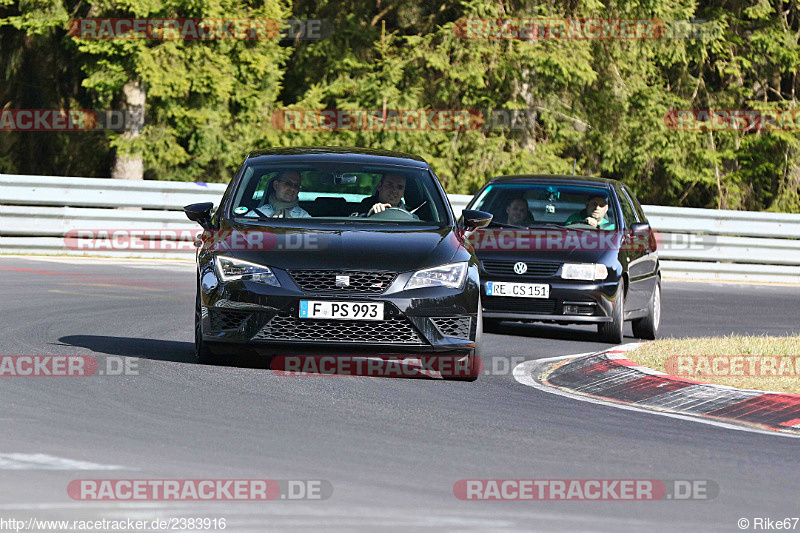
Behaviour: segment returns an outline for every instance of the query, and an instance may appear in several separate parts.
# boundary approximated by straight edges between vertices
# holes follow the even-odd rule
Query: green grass
[[[647,343],[636,349],[625,353],[628,358],[640,365],[697,381],[726,385],[744,389],[752,389],[800,394],[800,335],[783,337],[755,336],[741,336],[674,339],[659,340]],[[712,356],[745,356],[741,359],[717,359],[716,369],[711,365],[715,360]],[[682,356],[694,356],[690,360]]]

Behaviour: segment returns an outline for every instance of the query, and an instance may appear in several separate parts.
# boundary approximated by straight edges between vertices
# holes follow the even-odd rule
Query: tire
[[[469,382],[473,382],[477,380],[481,373],[483,369],[482,362],[477,354],[469,356],[470,362],[470,372],[469,377],[466,377],[463,381]]]
[[[657,280],[654,291],[649,304],[647,314],[645,317],[638,319],[632,321],[632,327],[634,336],[642,339],[653,340],[657,337],[661,319],[661,297],[660,280]]]
[[[484,332],[491,333],[497,332],[499,330],[501,321],[498,319],[483,319],[483,324],[482,329]]]
[[[481,357],[482,349],[482,332],[486,330],[486,321],[482,315],[482,305],[479,298],[478,307],[475,343],[475,347],[473,353],[468,356],[469,360],[468,369],[468,375],[448,378],[454,381],[473,382],[477,380],[483,370],[483,362]]]
[[[620,281],[618,289],[618,294],[613,306],[612,315],[612,321],[598,324],[598,331],[601,341],[614,344],[622,344],[624,336],[624,311],[625,289],[624,281]]]
[[[215,354],[212,351],[207,341],[203,340],[201,324],[202,320],[201,311],[200,288],[198,281],[194,319],[195,363],[211,365],[216,364],[217,359]]]
[[[496,332],[499,328],[501,320],[500,319],[484,318],[482,314],[482,296],[479,296],[479,301],[478,305],[479,309],[479,317],[478,332],[485,332],[489,333]]]

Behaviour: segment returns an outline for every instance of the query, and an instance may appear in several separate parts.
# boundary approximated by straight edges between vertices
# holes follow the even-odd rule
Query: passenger
[[[307,218],[311,216],[308,212],[301,208],[298,204],[299,191],[301,190],[301,177],[298,171],[292,170],[288,170],[280,173],[270,181],[264,195],[267,199],[267,203],[261,206],[255,210],[263,216],[274,218]],[[245,216],[257,216],[249,214]]]
[[[389,208],[394,207],[406,209],[403,199],[407,180],[405,176],[393,173],[387,173],[382,176],[375,193],[371,196],[363,199],[359,205],[358,212],[367,216],[382,212]],[[413,216],[418,219],[416,215]]]
[[[526,226],[534,223],[535,221],[529,210],[527,201],[522,197],[514,197],[509,203],[505,211],[507,217],[506,222],[507,224],[519,226]]]
[[[587,224],[593,227],[604,230],[615,230],[615,224],[611,222],[605,217],[609,209],[607,198],[603,196],[596,195],[589,198],[586,204],[586,208],[570,216],[566,221],[566,225],[575,224]]]

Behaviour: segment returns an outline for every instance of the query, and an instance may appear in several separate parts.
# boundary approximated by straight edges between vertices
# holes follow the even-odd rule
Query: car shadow
[[[62,345],[85,348],[95,353],[152,360],[185,363],[194,363],[194,342],[186,342],[130,337],[121,337],[90,335],[69,335],[58,339]],[[294,350],[280,347],[274,347],[266,350],[254,350],[243,347],[241,351],[229,348],[222,353],[215,355],[213,366],[270,370],[272,361],[279,355],[288,356],[293,355],[312,358],[321,354],[320,348],[302,348]],[[384,351],[369,349],[339,349],[327,347],[321,352],[326,355],[353,357],[366,357],[378,352],[389,355]],[[401,376],[374,376],[378,377],[396,377],[416,379],[436,379],[415,371]]]
[[[130,337],[121,337],[90,335],[69,335],[58,339],[64,345],[86,348],[96,353],[161,361],[184,363],[195,363],[193,342],[188,342]],[[271,357],[248,352],[244,353],[229,353],[217,358],[214,366],[228,366],[261,369],[269,369]]]
[[[183,362],[192,362],[194,358],[194,344],[190,342],[173,341],[132,337],[122,337],[91,335],[70,335],[61,337],[57,340],[64,345],[86,348],[94,352],[109,355],[132,357],[162,361]]]
[[[593,325],[592,330],[577,329],[561,325],[558,326],[535,323],[503,322],[484,329],[485,333],[504,335],[510,335],[533,338],[544,338],[558,340],[598,343],[602,343]],[[625,343],[630,339],[636,339],[626,332],[625,337]]]

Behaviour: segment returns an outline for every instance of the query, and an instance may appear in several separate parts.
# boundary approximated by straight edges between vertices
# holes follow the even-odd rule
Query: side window
[[[640,203],[636,197],[633,193],[627,186],[623,185],[623,189],[630,199],[635,209],[639,222],[646,222],[647,218],[642,208]]]
[[[625,193],[625,192],[618,188],[617,191],[621,206],[622,212],[626,227],[630,227],[632,224],[637,222],[635,211],[632,205],[630,200]]]
[[[238,177],[238,179],[234,178],[236,184],[235,197],[232,206],[244,206],[252,208],[258,205],[258,203],[253,204],[253,198],[254,182],[252,178],[255,169],[251,166],[246,166],[243,172]]]
[[[253,193],[252,200],[261,200],[264,196],[269,179],[272,177],[269,173],[261,177],[258,184]]]

